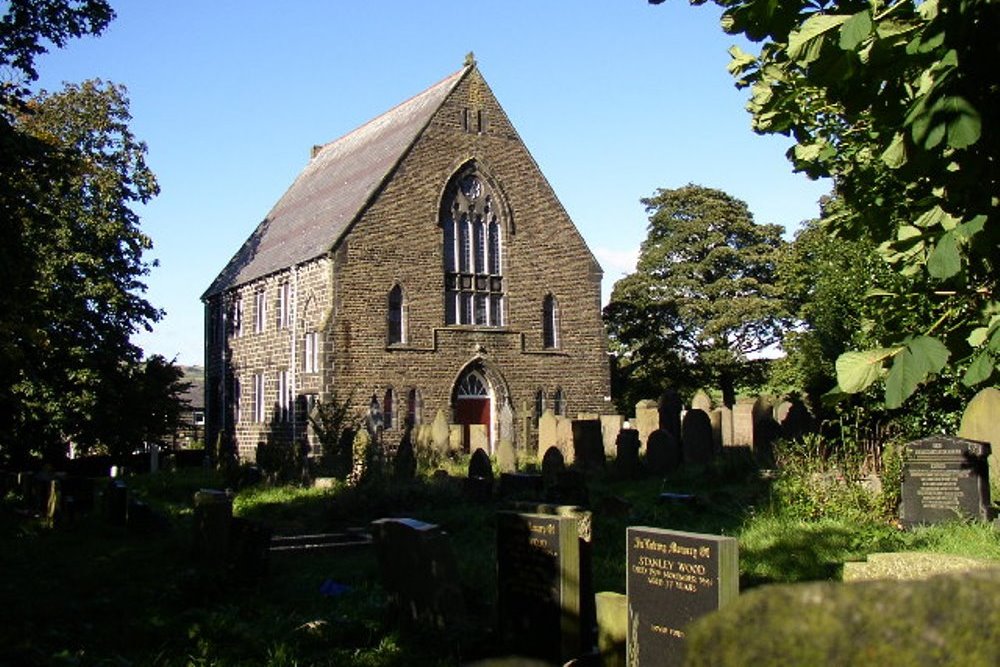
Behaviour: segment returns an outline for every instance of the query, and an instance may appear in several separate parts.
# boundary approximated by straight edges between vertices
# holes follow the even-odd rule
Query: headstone
[[[407,428],[395,453],[393,460],[393,476],[398,481],[408,481],[414,479],[416,473],[417,463],[411,437],[413,433]]]
[[[383,586],[395,602],[405,628],[452,632],[459,628],[465,619],[465,607],[460,586],[457,566],[448,536],[439,526],[408,518],[384,518],[372,522],[372,535]]]
[[[595,600],[598,631],[598,650],[601,667],[626,667],[627,625],[627,597],[623,594],[612,592],[598,592]]]
[[[635,407],[635,420],[632,425],[638,432],[640,443],[640,451],[644,452],[649,434],[656,430],[660,427],[660,414],[657,401],[648,399],[639,401]]]
[[[556,417],[551,409],[546,409],[543,414],[539,417],[538,424],[538,456],[540,462],[549,448],[558,446],[556,429],[557,425]]]
[[[232,498],[225,492],[220,490],[202,489],[194,494],[194,556],[202,565],[215,569],[222,569],[226,564],[229,550],[232,515]]]
[[[584,468],[603,470],[606,464],[601,429],[601,422],[597,419],[579,420],[572,421],[572,436],[574,453],[576,462]]]
[[[708,412],[708,413],[712,434],[713,450],[717,452],[721,451],[723,446],[722,439],[722,413],[720,409],[714,409]]]
[[[990,496],[988,462],[991,447],[988,443],[948,436],[933,436],[905,444],[900,515],[901,522],[907,527],[959,519],[989,520]]]
[[[1000,488],[1000,389],[992,386],[981,390],[975,395],[966,408],[963,414],[958,435],[959,437],[991,443],[991,453],[988,459],[990,471],[990,482]]]
[[[616,446],[618,434],[622,428],[624,421],[624,417],[620,415],[601,415],[600,417],[604,449],[606,457],[613,458],[616,456],[617,450]]]
[[[661,395],[658,400],[659,420],[659,428],[667,431],[674,435],[679,441],[681,437],[681,414],[684,408],[683,402],[676,391],[672,389],[667,389]]]
[[[714,451],[711,423],[707,413],[699,409],[688,410],[685,415],[682,427],[682,441],[683,459],[685,463],[699,465],[706,465],[712,462]]]
[[[622,429],[619,433],[616,444],[616,451],[615,468],[619,476],[627,479],[637,476],[639,471],[639,459],[640,443],[638,431],[631,429]]]
[[[239,580],[245,582],[257,581],[267,574],[269,570],[269,559],[272,534],[270,529],[262,523],[233,516],[230,526],[230,541],[229,556],[235,577]]]
[[[575,458],[573,428],[572,421],[564,416],[556,416],[556,443],[558,447],[563,454],[565,463],[568,465],[574,464]]]
[[[498,436],[500,441],[506,440],[513,443],[514,439],[514,416],[509,400],[504,400],[498,415],[499,427],[499,431]]]
[[[492,464],[489,457],[484,449],[476,449],[470,458],[468,469],[468,478],[466,482],[467,495],[476,501],[487,501],[492,498],[492,490],[494,479]]]
[[[720,426],[720,441],[723,448],[728,447],[737,446],[735,440],[734,415],[733,411],[730,407],[724,406],[718,407]]]
[[[576,519],[572,517],[503,511],[497,515],[497,556],[498,622],[503,643],[518,654],[563,663],[580,654],[580,616],[581,612],[579,540]]]
[[[431,426],[431,440],[434,450],[441,455],[445,455],[449,452],[450,444],[450,429],[448,421],[443,411],[439,409]]]
[[[692,398],[691,405],[691,409],[699,409],[708,413],[712,411],[712,399],[703,389],[699,389]]]
[[[481,450],[489,455],[489,441],[487,425],[483,424],[469,424],[469,439],[470,453]]]
[[[513,443],[508,439],[501,439],[497,446],[496,455],[498,468],[503,472],[509,473],[515,471],[517,466],[517,456]]]
[[[589,490],[585,474],[579,470],[571,468],[560,471],[555,475],[554,483],[546,486],[546,500],[550,502],[565,505],[589,505]]]
[[[685,627],[694,620],[718,609],[738,597],[738,542],[736,538],[692,533],[645,527],[628,527],[627,532],[626,580],[628,611],[628,664],[638,667],[654,665],[683,665]]]
[[[449,453],[455,453],[463,451],[464,445],[464,429],[462,425],[458,424],[449,425]]]
[[[744,446],[753,449],[754,443],[754,407],[755,401],[750,399],[739,399],[733,409],[733,430],[732,445],[739,446]]]
[[[787,399],[780,402],[774,409],[774,418],[780,427],[782,437],[793,439],[799,437],[810,430],[812,420],[808,410],[804,404],[797,399]]]
[[[565,471],[565,462],[562,453],[558,447],[550,446],[542,458],[541,470],[544,483],[546,487],[555,486],[558,482],[558,476]]]
[[[681,446],[670,432],[658,428],[650,434],[646,448],[646,466],[650,473],[657,475],[662,475],[675,471],[680,465],[682,460],[681,451]]]

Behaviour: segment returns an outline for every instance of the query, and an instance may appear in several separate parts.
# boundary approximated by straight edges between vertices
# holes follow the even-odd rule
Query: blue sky
[[[62,82],[102,77],[129,88],[134,133],[149,144],[149,162],[160,182],[162,194],[140,212],[159,264],[148,278],[148,298],[167,313],[153,332],[136,338],[147,354],[158,353],[187,365],[202,363],[202,292],[308,162],[310,148],[337,138],[461,68],[466,53],[474,50],[480,69],[527,146],[605,270],[604,293],[632,268],[648,222],[639,200],[659,189],[694,183],[718,188],[746,201],[758,222],[783,224],[790,234],[800,221],[817,215],[817,201],[830,187],[793,173],[784,155],[791,140],[752,134],[743,91],[736,91],[726,70],[728,47],[738,41],[721,31],[715,6],[692,7],[680,0],[653,7],[642,0],[510,0],[500,3],[443,1],[274,1],[111,0],[119,16],[102,37],[78,40],[39,59],[40,87],[58,90]]]

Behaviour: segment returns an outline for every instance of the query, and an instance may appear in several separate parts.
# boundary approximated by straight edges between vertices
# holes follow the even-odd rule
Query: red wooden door
[[[490,410],[490,399],[486,397],[459,397],[456,401],[456,423],[463,425],[463,448],[468,451],[470,443],[469,424],[489,424]],[[489,428],[487,428],[487,437],[489,437]]]

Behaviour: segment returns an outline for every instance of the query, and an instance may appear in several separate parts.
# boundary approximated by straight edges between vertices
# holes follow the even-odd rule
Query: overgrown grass
[[[491,653],[496,589],[495,518],[497,503],[473,503],[464,496],[461,478],[422,477],[409,483],[374,479],[356,488],[248,487],[235,494],[236,515],[265,523],[277,534],[324,532],[364,525],[381,516],[407,516],[442,525],[451,536],[469,613],[479,631],[443,643],[399,634],[380,585],[371,551],[272,553],[268,574],[245,583],[198,570],[191,557],[191,498],[197,489],[225,484],[211,471],[187,471],[129,478],[130,489],[169,519],[167,526],[152,534],[134,535],[108,525],[99,512],[54,530],[16,516],[10,495],[0,507],[0,625],[0,665],[240,665],[449,665]],[[835,467],[818,468],[786,459],[786,468],[774,479],[762,478],[746,461],[728,460],[704,469],[689,468],[670,476],[623,480],[609,473],[593,475],[590,481],[595,589],[625,592],[625,528],[640,525],[736,536],[740,539],[741,588],[769,583],[838,579],[843,563],[878,551],[923,550],[1000,560],[1000,539],[989,525],[959,522],[904,532],[895,526],[885,500],[870,495]],[[694,494],[694,502],[659,499],[663,492]],[[338,595],[326,596],[321,590],[326,581],[340,584]],[[465,470],[461,461],[451,464],[454,475]]]

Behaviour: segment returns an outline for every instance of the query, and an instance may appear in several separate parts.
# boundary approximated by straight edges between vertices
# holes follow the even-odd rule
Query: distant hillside
[[[184,397],[188,402],[192,409],[204,409],[204,370],[203,366],[184,366],[179,366],[184,373],[183,381],[191,384],[189,389],[185,392]]]

